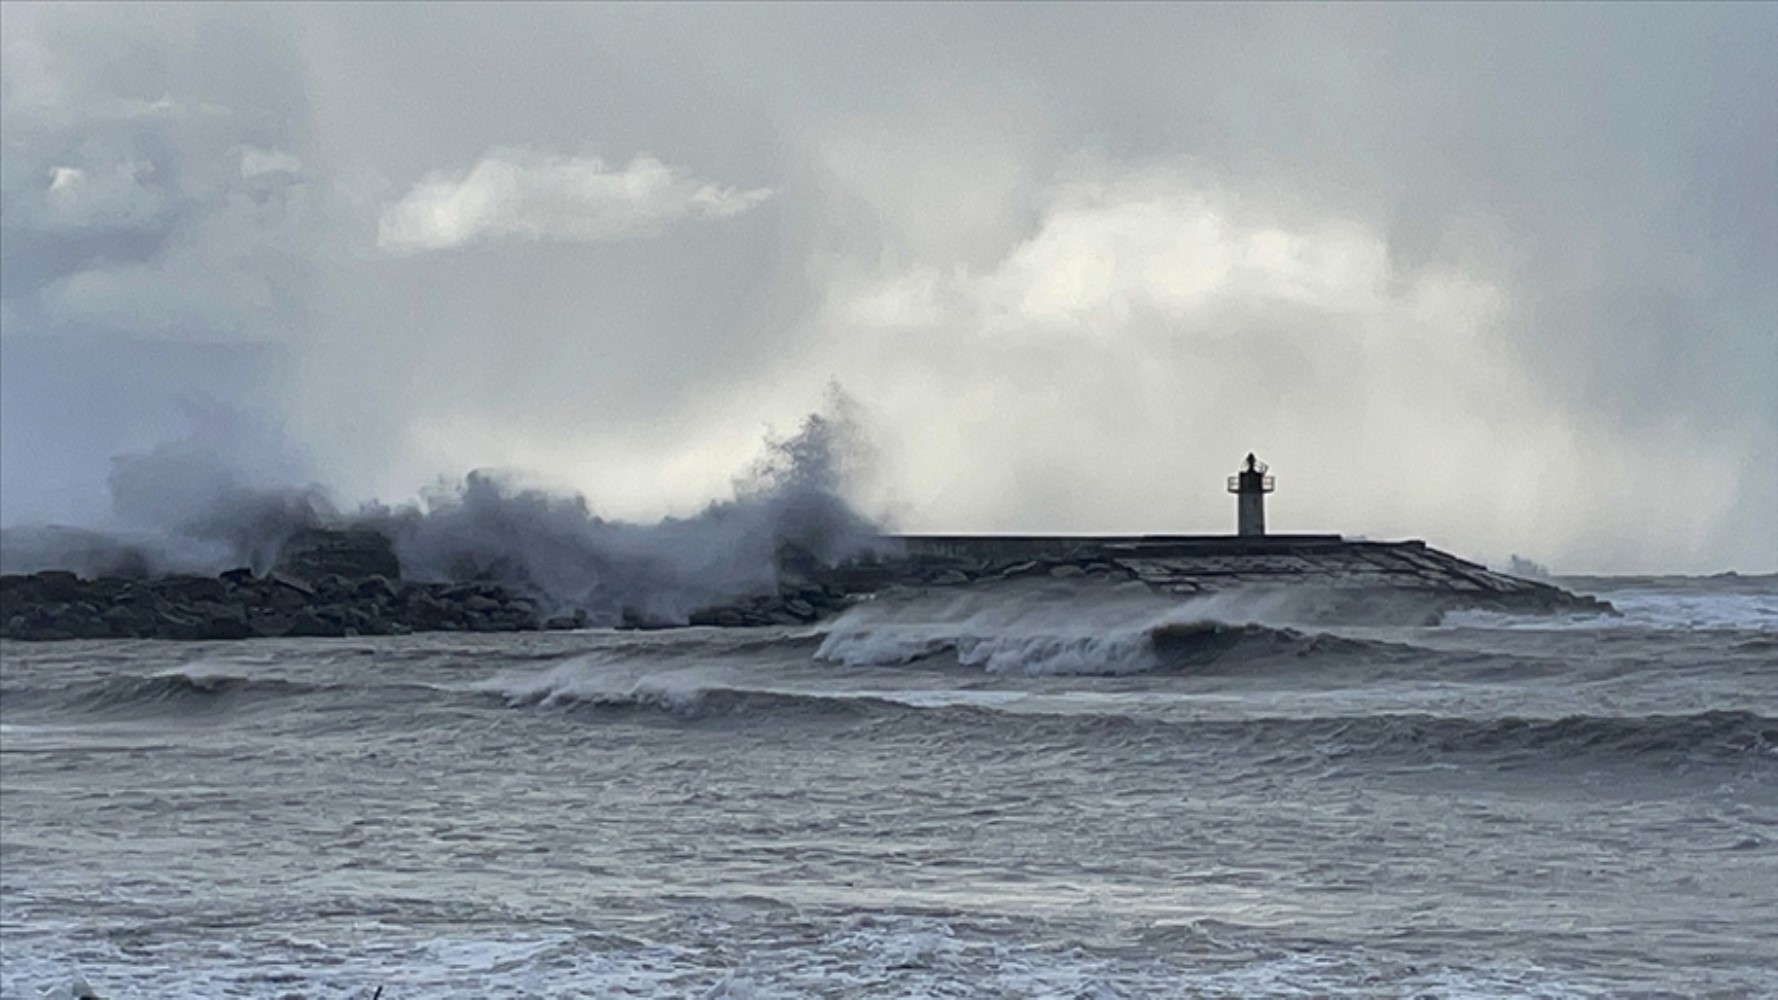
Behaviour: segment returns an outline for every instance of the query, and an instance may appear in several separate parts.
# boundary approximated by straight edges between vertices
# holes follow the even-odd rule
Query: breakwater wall
[[[1431,623],[1448,610],[1473,607],[1517,612],[1612,611],[1606,603],[1547,584],[1499,573],[1417,542],[1349,541],[1333,535],[1162,536],[897,535],[880,537],[873,546],[836,565],[819,564],[792,551],[781,552],[775,581],[672,618],[651,617],[625,608],[614,614],[562,607],[521,578],[406,581],[391,546],[379,534],[360,531],[317,531],[289,546],[274,570],[262,577],[242,568],[213,577],[80,577],[66,570],[0,577],[0,637],[34,640],[121,638],[207,639],[398,634],[419,631],[509,631],[596,626],[625,628],[732,627],[809,624],[876,595],[1075,581],[1077,585],[1134,583],[1183,598],[1235,591],[1290,594],[1295,612],[1304,618],[1397,624]]]
[[[1235,591],[1296,593],[1305,617],[1395,623],[1435,622],[1445,611],[1468,608],[1534,613],[1613,611],[1607,603],[1542,582],[1507,575],[1415,541],[1348,540],[1336,535],[1195,536],[1063,536],[907,535],[886,539],[882,553],[832,570],[849,591],[872,591],[898,585],[969,586],[1036,576],[1137,581],[1159,592],[1189,596]]]

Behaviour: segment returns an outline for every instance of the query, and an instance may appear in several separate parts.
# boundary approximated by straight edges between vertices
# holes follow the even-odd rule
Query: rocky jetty
[[[871,595],[1053,582],[1134,584],[1185,598],[1234,590],[1288,596],[1300,618],[1404,624],[1436,621],[1446,611],[1466,607],[1541,614],[1570,611],[1612,613],[1608,604],[1552,585],[1498,573],[1415,542],[1350,542],[1335,536],[1194,537],[886,536],[874,550],[833,567],[781,551],[775,584],[670,618],[624,607],[617,615],[591,616],[583,609],[563,611],[529,588],[491,580],[420,582],[402,579],[400,562],[387,538],[372,530],[304,531],[287,542],[271,572],[260,576],[243,567],[214,577],[184,575],[83,578],[65,570],[0,577],[0,637],[31,640],[147,638],[190,640],[293,636],[392,635],[426,631],[500,632],[604,626],[631,628],[788,626],[815,622]]]
[[[1608,603],[1546,583],[1504,574],[1430,547],[1421,541],[1381,542],[1347,540],[1337,535],[1071,537],[1067,536],[929,536],[899,536],[885,552],[829,570],[829,583],[849,592],[878,592],[891,587],[947,588],[991,585],[1019,581],[1075,580],[1141,584],[1154,591],[1189,598],[1237,591],[1260,598],[1287,599],[1291,614],[1298,619],[1384,624],[1431,624],[1451,610],[1476,609],[1520,613],[1616,613]]]
[[[373,530],[312,530],[301,531],[286,542],[272,571],[262,577],[243,567],[213,577],[190,575],[80,577],[66,570],[0,576],[0,636],[30,640],[133,638],[197,640],[293,636],[396,635],[419,631],[495,632],[585,626],[585,616],[543,617],[534,598],[490,581],[428,583],[400,580],[400,565],[389,539]]]
[[[258,579],[245,569],[213,577],[178,575],[138,579],[108,577],[88,580],[60,570],[0,578],[0,636],[31,640],[138,638],[196,640],[291,636],[395,635],[419,631],[463,631],[490,632],[585,626],[585,616],[540,620],[536,603],[495,583],[429,584],[398,581],[378,574],[355,580],[330,574],[311,583],[277,573]]]

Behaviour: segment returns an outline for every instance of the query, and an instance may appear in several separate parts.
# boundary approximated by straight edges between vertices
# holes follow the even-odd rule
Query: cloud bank
[[[429,173],[398,201],[384,209],[378,223],[377,245],[388,252],[409,253],[450,249],[488,240],[521,239],[592,243],[650,236],[679,221],[724,219],[747,211],[771,195],[767,188],[741,191],[701,180],[649,156],[637,156],[623,169],[611,169],[598,157],[553,155],[525,149],[493,150],[464,174]]]
[[[495,467],[527,485],[580,493],[602,518],[686,516],[731,493],[764,430],[795,426],[836,379],[853,397],[878,459],[846,488],[862,507],[919,530],[1223,531],[1233,520],[1221,479],[1252,449],[1278,472],[1274,528],[1415,537],[1492,561],[1516,552],[1563,571],[1778,569],[1778,280],[1777,8],[1768,5],[1370,8],[1227,6],[530,7],[519,15],[474,7],[56,7],[9,4],[0,30],[0,522],[103,520],[112,458],[200,436],[261,483],[322,484],[343,504],[410,499],[439,478]],[[221,413],[267,433],[194,433]]]
[[[1274,520],[1300,530],[1340,531],[1362,522],[1381,534],[1480,539],[1493,550],[1610,547],[1626,521],[1665,525],[1638,545],[1661,561],[1677,561],[1707,545],[1738,495],[1736,457],[1750,441],[1696,438],[1677,422],[1603,452],[1590,448],[1561,406],[1547,397],[1511,340],[1527,306],[1507,277],[1483,269],[1405,259],[1382,231],[1317,207],[1284,214],[1177,168],[1101,169],[1043,192],[1035,232],[986,266],[875,268],[830,282],[824,323],[851,334],[831,363],[889,424],[912,432],[884,458],[897,500],[924,526],[944,528],[943,517],[995,530],[1026,530],[1032,506],[1042,510],[1051,530],[1224,531],[1233,513],[1214,503],[1189,520],[1175,513],[1195,494],[1215,494],[1214,472],[1235,470],[1229,442],[1248,441],[1282,473]],[[1715,480],[1727,488],[1702,494],[1641,490],[1639,478],[1683,482]],[[934,374],[921,359],[946,356],[946,369]],[[969,465],[969,489],[957,489],[958,464]]]

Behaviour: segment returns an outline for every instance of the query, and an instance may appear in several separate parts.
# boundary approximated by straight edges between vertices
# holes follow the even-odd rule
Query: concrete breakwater
[[[497,632],[588,627],[659,628],[686,626],[738,627],[809,624],[873,596],[1048,583],[1137,585],[1184,598],[1236,591],[1288,596],[1299,618],[1403,624],[1434,622],[1446,611],[1462,608],[1541,613],[1572,611],[1611,613],[1610,605],[1554,586],[1498,573],[1417,542],[1348,541],[1336,536],[884,536],[873,548],[835,566],[781,551],[774,582],[670,618],[623,607],[614,612],[563,607],[518,577],[427,582],[404,580],[392,547],[379,534],[315,531],[288,547],[271,573],[260,576],[241,568],[213,577],[183,575],[82,578],[64,570],[0,577],[0,636],[30,640],[149,638],[189,640],[289,636],[387,635],[423,631]]]
[[[896,586],[970,586],[1037,578],[1139,583],[1155,591],[1188,598],[1236,592],[1290,597],[1291,614],[1301,619],[1399,624],[1435,623],[1447,610],[1476,609],[1524,613],[1615,613],[1608,603],[1546,583],[1504,574],[1430,547],[1421,541],[1380,542],[1348,540],[1336,535],[1192,536],[988,536],[928,535],[896,537],[886,554],[833,568],[828,574],[849,591],[877,592]]]

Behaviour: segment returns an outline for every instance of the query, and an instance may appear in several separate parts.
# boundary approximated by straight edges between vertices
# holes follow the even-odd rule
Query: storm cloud
[[[4,522],[104,523],[113,458],[205,447],[252,484],[326,488],[338,503],[404,499],[485,466],[585,498],[602,515],[644,519],[689,512],[729,493],[769,432],[797,426],[836,380],[854,401],[875,460],[845,484],[861,509],[922,530],[1227,531],[1233,516],[1220,480],[1251,449],[1279,473],[1273,528],[1416,538],[1493,561],[1515,551],[1563,571],[1773,570],[1778,558],[1778,62],[1778,9],[1769,5],[1300,7],[1202,5],[55,7],[4,4],[0,28],[0,498]]]

